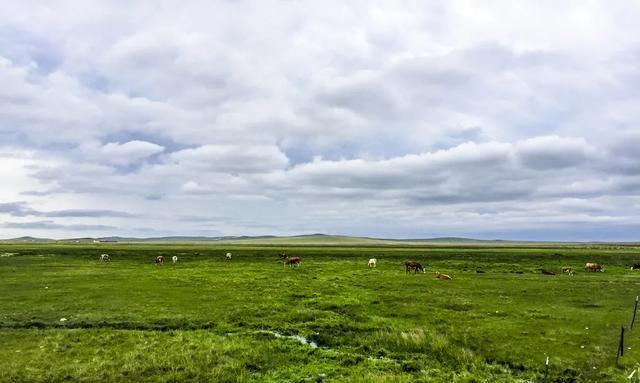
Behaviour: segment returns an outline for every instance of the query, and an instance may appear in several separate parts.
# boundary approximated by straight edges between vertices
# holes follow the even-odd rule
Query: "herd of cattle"
[[[414,274],[421,273],[425,273],[425,267],[418,262],[411,260],[405,260],[405,271],[408,275],[413,270]],[[285,252],[281,252],[278,257],[283,261],[283,266],[296,267],[300,266],[302,261],[300,257],[289,257]],[[584,269],[587,272],[604,272],[603,266],[597,263],[589,262],[585,264]],[[563,274],[574,275],[573,267],[565,266],[560,269]],[[451,280],[452,278],[448,275],[436,271],[436,278],[443,280]],[[367,264],[369,268],[373,268],[377,267],[378,260],[375,258],[370,258]],[[111,262],[111,257],[107,254],[101,254],[99,258],[100,262]],[[155,265],[164,265],[164,256],[160,255],[155,258]],[[631,270],[640,270],[640,261],[636,261],[631,264]],[[554,275],[557,274],[553,271],[541,269],[541,273],[545,275]],[[232,258],[232,254],[228,251],[224,257],[229,262]],[[175,265],[178,261],[178,255],[173,255],[171,259]],[[482,269],[478,268],[475,273],[486,273]]]

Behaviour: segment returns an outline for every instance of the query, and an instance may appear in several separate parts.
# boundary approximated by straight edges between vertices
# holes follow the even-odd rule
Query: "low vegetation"
[[[277,254],[285,249],[282,245],[236,244],[4,244],[0,245],[0,382],[107,381],[167,382],[211,381],[222,382],[513,382],[544,381],[544,360],[550,356],[548,382],[627,382],[626,375],[640,366],[640,327],[626,333],[625,355],[615,364],[621,325],[629,326],[635,296],[640,293],[640,271],[629,271],[628,263],[640,258],[640,249],[632,246],[552,247],[483,246],[327,245],[286,246],[288,256],[302,258],[300,267],[285,267]],[[411,258],[426,266],[426,274],[405,274],[404,261]],[[604,273],[585,273],[581,267],[588,261],[603,263]],[[561,274],[562,266],[573,266],[575,276]],[[159,267],[153,263],[157,255],[165,256],[165,264]],[[452,276],[452,280],[437,280],[436,271]],[[378,258],[377,268],[366,267],[369,258]],[[98,262],[102,253],[110,254],[111,262]],[[556,271],[556,275],[541,275],[541,270]],[[166,262],[177,254],[179,263]],[[233,254],[232,260],[225,260],[227,251]]]

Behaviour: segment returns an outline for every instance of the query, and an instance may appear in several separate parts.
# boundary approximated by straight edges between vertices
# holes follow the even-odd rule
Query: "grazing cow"
[[[414,274],[415,274],[419,271],[423,273],[425,273],[424,267],[419,263],[415,261],[412,261],[409,260],[405,261],[405,269],[406,273],[410,273],[411,270],[414,270]]]
[[[450,280],[452,279],[449,275],[443,274],[439,272],[436,272],[436,275],[437,279],[442,280]]]
[[[631,270],[640,270],[640,261],[636,261],[631,264]]]
[[[373,258],[369,259],[368,263],[368,267],[370,268],[374,267],[373,268],[377,267],[377,260],[376,258]]]
[[[287,254],[286,251],[282,251],[284,252],[279,253],[279,258],[281,259],[285,259],[287,258]]]
[[[568,275],[572,276],[574,275],[574,271],[573,271],[572,267],[564,266],[566,267],[562,267],[562,273],[568,274]]]
[[[584,269],[588,272],[603,272],[603,266],[597,263],[586,263]]]
[[[164,261],[164,256],[157,256],[155,260],[155,264],[158,265],[163,265]]]
[[[299,267],[301,263],[301,258],[299,257],[287,257],[285,260],[284,265],[288,265],[291,267],[295,265],[297,267]]]
[[[555,272],[543,269],[542,268],[541,273],[544,275],[556,275],[556,273]]]
[[[175,254],[172,258],[173,265],[174,264],[176,264],[178,260],[178,258]]]
[[[229,252],[227,252],[225,256],[226,261],[227,260],[231,260],[232,258],[232,254]]]
[[[111,260],[110,256],[107,254],[101,254],[100,257],[100,261],[103,262],[110,262]]]

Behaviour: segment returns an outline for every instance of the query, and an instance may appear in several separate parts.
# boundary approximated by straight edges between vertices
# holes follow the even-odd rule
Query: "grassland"
[[[633,246],[503,246],[312,245],[287,246],[288,254],[303,257],[301,268],[284,268],[276,255],[284,247],[258,244],[0,244],[0,382],[113,381],[160,382],[212,381],[217,382],[344,382],[513,382],[542,381],[545,356],[550,356],[549,382],[627,382],[625,375],[640,365],[640,328],[627,334],[625,355],[616,366],[615,357],[620,326],[629,324],[634,297],[640,293],[640,272],[630,271],[626,264],[640,258],[640,249]],[[548,276],[539,274],[541,268],[557,271],[566,264],[578,269],[587,261],[603,262],[606,272]],[[427,264],[427,274],[405,275],[402,262],[409,257]],[[154,266],[153,261],[156,255],[179,255],[178,265]],[[436,281],[435,270],[452,275],[452,281]],[[102,264],[97,261],[100,253],[110,253],[113,262]],[[369,270],[365,265],[370,257],[379,258],[378,268]],[[319,345],[315,348],[289,336],[301,336]],[[224,261],[226,251],[233,252],[233,261]]]

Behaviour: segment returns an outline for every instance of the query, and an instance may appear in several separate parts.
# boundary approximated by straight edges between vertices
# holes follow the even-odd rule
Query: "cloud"
[[[77,224],[60,224],[53,221],[32,221],[30,222],[0,222],[0,227],[11,229],[43,230],[61,230],[59,229],[75,231],[112,231],[118,228],[113,226],[105,225]]]
[[[212,172],[235,173],[251,173],[266,172],[283,168],[287,166],[288,162],[288,158],[275,146],[241,145],[205,145],[197,148],[178,151],[170,154],[166,160],[168,164]]]
[[[626,4],[581,3],[543,4],[526,1],[509,5],[457,0],[445,3],[239,2],[189,3],[179,7],[139,2],[125,10],[121,3],[83,4],[73,1],[57,1],[54,13],[44,5],[6,4],[0,26],[0,179],[0,215],[17,218],[51,218],[51,225],[103,225],[121,228],[127,234],[187,234],[209,229],[204,222],[177,219],[184,216],[236,217],[222,226],[225,234],[279,234],[322,231],[388,236],[526,233],[528,229],[539,238],[580,235],[574,229],[584,223],[584,233],[613,233],[604,226],[616,227],[634,238],[633,224],[640,214],[637,198],[640,182],[637,129],[639,88],[637,7]],[[73,227],[50,226],[53,234],[73,236]],[[3,232],[28,235],[28,227],[4,227]]]
[[[164,149],[163,147],[149,142],[139,141],[135,140],[124,143],[116,143],[110,142],[98,148],[97,153],[105,162],[119,165],[123,165],[139,161],[155,154],[161,153]]]
[[[0,214],[6,214],[17,217],[34,216],[62,218],[69,217],[133,217],[136,215],[126,212],[111,210],[74,209],[47,211],[41,211],[30,208],[26,202],[20,201],[21,202],[0,203]]]
[[[539,170],[559,169],[569,167],[573,167],[581,165],[590,158],[595,158],[596,152],[595,148],[587,144],[584,139],[566,138],[562,138],[555,136],[546,136],[544,137],[537,137],[521,141],[517,143],[516,148],[519,160],[527,167]]]

